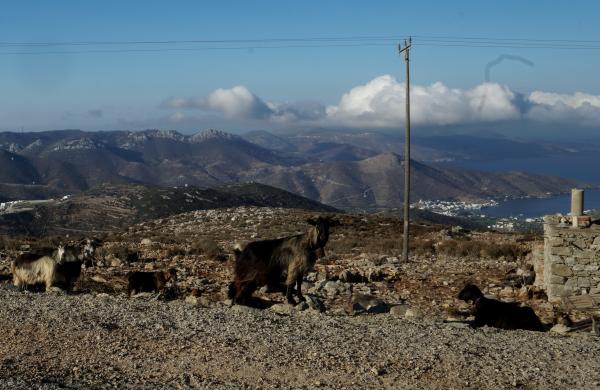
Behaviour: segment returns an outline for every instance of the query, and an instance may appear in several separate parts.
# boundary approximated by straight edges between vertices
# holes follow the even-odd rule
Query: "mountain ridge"
[[[251,137],[232,134],[211,128],[188,136],[173,130],[155,130],[88,132],[76,130],[67,130],[36,133],[0,133],[0,197],[8,199],[30,199],[34,197],[51,197],[82,192],[106,183],[179,187],[187,185],[208,188],[234,183],[255,182],[273,186],[338,208],[363,209],[397,207],[402,203],[403,183],[403,160],[394,150],[398,145],[381,146],[386,136],[369,132],[346,134],[339,132],[326,135],[312,131],[285,137],[263,131],[250,133]],[[487,173],[436,166],[413,160],[413,199],[475,200],[504,197],[537,196],[568,191],[571,187],[587,185],[579,181],[522,173]],[[435,156],[444,156],[438,151]]]

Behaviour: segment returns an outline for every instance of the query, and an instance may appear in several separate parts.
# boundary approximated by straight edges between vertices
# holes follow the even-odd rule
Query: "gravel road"
[[[0,331],[3,336],[0,345],[0,387],[5,388],[299,388],[545,388],[600,388],[600,339],[587,334],[565,335],[519,331],[510,332],[487,328],[476,330],[429,320],[409,320],[386,314],[349,317],[318,313],[310,310],[280,314],[273,311],[219,305],[204,307],[180,301],[162,302],[149,298],[131,298],[105,295],[15,292],[3,285],[0,289]]]

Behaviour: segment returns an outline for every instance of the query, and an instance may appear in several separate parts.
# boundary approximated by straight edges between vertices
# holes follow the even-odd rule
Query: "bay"
[[[474,170],[494,172],[519,171],[556,176],[583,181],[592,185],[600,185],[600,156],[596,154],[582,153],[583,154],[561,155],[530,158],[519,158],[499,160],[481,161],[467,160],[450,162],[443,165],[470,169]],[[546,198],[528,198],[503,201],[497,206],[482,209],[482,214],[497,217],[512,217],[533,218],[545,215],[559,213],[567,214],[570,210],[570,194],[563,194]],[[600,209],[600,189],[589,189],[585,191],[584,209]]]

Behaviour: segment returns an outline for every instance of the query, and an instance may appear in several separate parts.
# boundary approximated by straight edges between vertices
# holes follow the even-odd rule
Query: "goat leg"
[[[306,300],[303,295],[301,290],[301,286],[303,281],[303,275],[301,274],[299,274],[296,279],[297,291],[297,295],[299,300],[302,302],[306,301]]]
[[[296,305],[296,302],[293,297],[293,283],[287,286],[286,296],[288,304],[295,305]]]

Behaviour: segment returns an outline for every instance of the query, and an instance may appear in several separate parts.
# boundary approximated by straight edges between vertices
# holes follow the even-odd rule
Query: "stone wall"
[[[600,225],[594,224],[586,228],[577,228],[559,225],[559,216],[545,216],[544,221],[544,237],[543,264],[539,264],[542,256],[534,256],[534,263],[537,257],[537,263],[535,267],[537,271],[537,284],[543,284],[550,302],[558,302],[562,296],[600,293]]]

